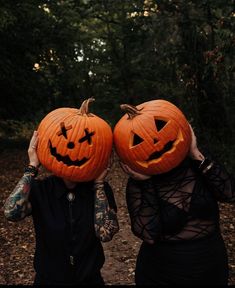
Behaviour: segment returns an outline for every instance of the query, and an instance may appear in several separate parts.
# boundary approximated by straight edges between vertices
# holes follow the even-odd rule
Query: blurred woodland
[[[207,147],[231,171],[235,171],[235,73],[235,0],[203,0],[199,1],[169,0],[36,0],[0,0],[0,142],[1,166],[0,177],[1,183],[0,204],[2,205],[23,172],[22,168],[27,161],[27,152],[28,142],[41,119],[50,111],[60,107],[72,107],[79,108],[83,100],[93,97],[97,100],[90,105],[91,112],[103,118],[113,127],[123,114],[119,105],[125,103],[135,105],[154,99],[163,99],[171,101],[182,110],[193,127],[200,146]],[[32,223],[16,225],[7,223],[1,212],[0,219],[0,284],[32,284],[32,270],[33,244]],[[105,248],[108,259],[107,266],[104,271],[106,277],[117,277],[108,279],[110,284],[133,284],[134,262],[139,241],[127,229],[129,221],[124,200],[123,191],[125,177],[119,169],[111,178],[119,205],[120,221],[124,228],[114,241]],[[234,232],[234,206],[224,206],[221,218],[223,236],[228,247],[230,266],[230,283],[235,283]]]
[[[194,1],[172,0],[136,0],[132,1],[122,0],[61,0],[55,1],[47,0],[0,0],[0,86],[1,90],[0,105],[0,137],[2,145],[13,139],[22,140],[31,136],[32,131],[41,119],[50,111],[59,107],[80,107],[81,102],[88,97],[94,97],[97,101],[91,105],[92,112],[102,117],[113,126],[122,115],[119,104],[126,103],[136,105],[149,100],[162,98],[171,101],[181,108],[196,131],[199,144],[206,146],[227,164],[230,169],[235,168],[234,136],[235,118],[235,58],[235,0],[211,0]]]

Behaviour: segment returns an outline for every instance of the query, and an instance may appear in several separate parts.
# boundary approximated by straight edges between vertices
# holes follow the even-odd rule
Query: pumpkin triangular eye
[[[141,138],[141,137],[134,133],[133,142],[133,146],[135,146],[139,144],[145,140]]]
[[[155,124],[158,132],[159,131],[167,124],[167,121],[156,119],[155,120]]]

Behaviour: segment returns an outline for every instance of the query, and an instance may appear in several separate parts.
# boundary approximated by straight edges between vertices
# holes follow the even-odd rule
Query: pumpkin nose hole
[[[155,144],[159,141],[155,138],[153,139],[154,143]]]
[[[68,150],[69,149],[73,149],[75,145],[74,144],[73,142],[69,142],[67,145]]]

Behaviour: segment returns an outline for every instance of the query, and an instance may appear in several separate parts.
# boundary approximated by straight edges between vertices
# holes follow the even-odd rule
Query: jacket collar
[[[55,192],[56,196],[58,199],[62,197],[63,195],[73,191],[74,192],[82,191],[85,185],[90,184],[88,185],[93,185],[93,181],[87,182],[77,182],[76,186],[72,189],[67,188],[67,187],[62,178],[55,176],[55,181],[56,185],[55,186],[56,190]]]

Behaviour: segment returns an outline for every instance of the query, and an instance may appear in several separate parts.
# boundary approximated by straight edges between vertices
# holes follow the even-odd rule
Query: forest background
[[[13,140],[30,139],[32,131],[49,111],[59,107],[80,107],[81,102],[88,97],[94,97],[97,101],[91,105],[92,112],[104,118],[113,127],[122,115],[119,104],[126,103],[136,105],[149,100],[162,98],[171,101],[182,109],[195,129],[201,144],[207,146],[234,171],[235,165],[234,134],[235,120],[235,52],[235,0],[211,0],[194,1],[172,0],[136,0],[132,1],[122,0],[61,0],[55,1],[47,0],[10,0],[6,1],[0,0],[0,86],[1,90],[0,105],[0,135],[1,143]]]
[[[113,127],[123,114],[119,105],[125,103],[136,105],[154,99],[163,99],[171,101],[182,110],[194,128],[200,145],[208,148],[231,172],[235,170],[235,89],[235,0],[208,0],[194,1],[172,0],[76,0],[10,0],[6,1],[0,0],[0,153],[11,153],[11,149],[19,148],[26,149],[33,130],[47,113],[59,107],[72,107],[79,108],[82,101],[92,96],[97,100],[90,106],[90,110],[107,121]],[[4,179],[2,168],[0,181]]]

